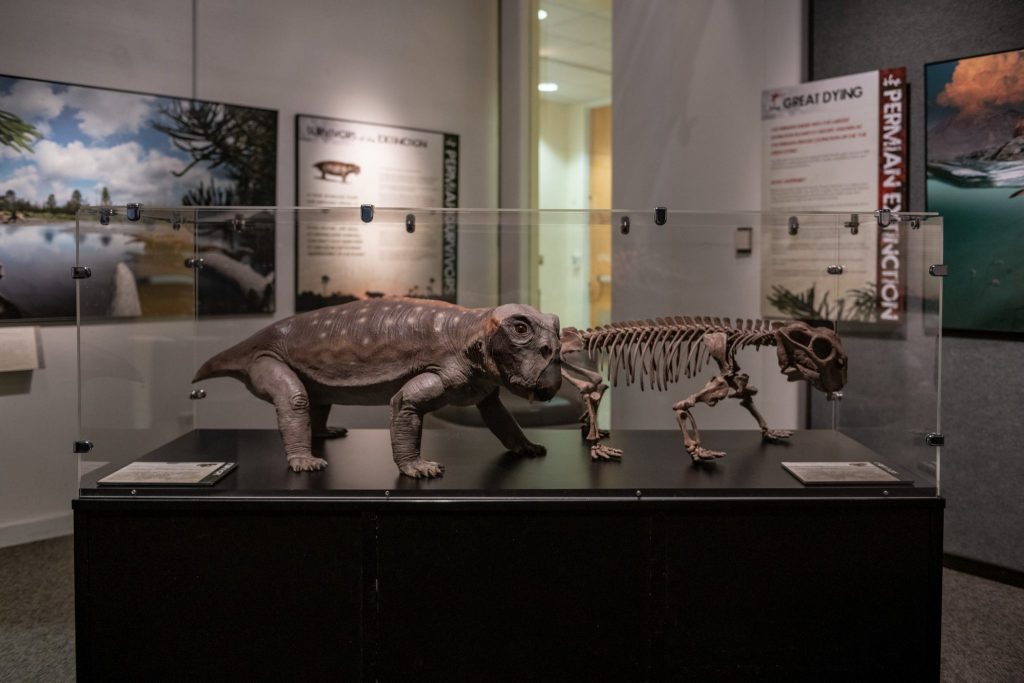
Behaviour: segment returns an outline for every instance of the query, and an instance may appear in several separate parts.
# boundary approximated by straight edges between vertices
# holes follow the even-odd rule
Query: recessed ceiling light
[[[545,82],[538,84],[538,90],[541,92],[553,92],[558,91],[559,87],[557,83]]]
[[[539,9],[537,13],[538,19],[542,21],[547,18],[548,14],[548,12],[547,11],[543,9]]]

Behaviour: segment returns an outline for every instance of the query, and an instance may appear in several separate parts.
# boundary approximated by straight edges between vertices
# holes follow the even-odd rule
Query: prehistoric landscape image
[[[134,202],[149,206],[269,206],[275,203],[277,111],[0,76],[0,320],[71,320],[75,313],[74,286],[69,272],[76,259],[75,212],[84,207],[115,207]],[[129,223],[118,215],[105,227],[94,219],[82,221],[77,246],[94,275],[83,284],[83,310],[89,317],[156,318],[208,314],[260,313],[273,311],[274,223],[269,213],[246,222],[249,229],[238,231],[232,214],[208,216],[197,224],[187,221],[179,231],[164,223]],[[194,239],[206,266],[195,275],[183,262],[193,251]]]
[[[947,328],[975,331],[1024,332],[1024,271],[1018,259],[1024,248],[1024,49],[933,64],[926,66],[927,172],[927,208],[944,216],[944,261],[950,266],[943,297],[944,324]]]

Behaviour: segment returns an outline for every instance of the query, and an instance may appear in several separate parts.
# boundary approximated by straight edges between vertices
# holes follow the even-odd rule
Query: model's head
[[[781,326],[775,330],[779,367],[790,381],[804,380],[820,391],[829,393],[841,390],[847,381],[847,357],[838,335],[832,330],[826,327],[814,327],[801,322],[792,322]]]
[[[495,364],[504,384],[514,393],[525,398],[547,401],[553,397],[561,385],[559,320],[557,316],[544,314],[529,306],[517,304],[507,304],[494,309],[486,342],[488,351]]]

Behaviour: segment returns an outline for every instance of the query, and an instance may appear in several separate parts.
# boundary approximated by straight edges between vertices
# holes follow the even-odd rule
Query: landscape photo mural
[[[943,325],[950,329],[977,332],[1024,333],[1024,269],[1020,260],[1024,250],[1024,49],[926,65],[927,181],[927,210],[939,212],[944,218],[944,261],[951,267],[943,289]]]
[[[140,203],[150,207],[271,206],[276,202],[277,111],[12,77],[0,77],[0,321],[73,320],[75,313],[74,285],[69,275],[76,251],[75,214],[81,208]],[[202,214],[202,221],[192,222],[196,214],[185,209],[186,224],[176,232],[166,225],[113,221],[107,226],[85,219],[77,240],[82,262],[92,269],[82,310],[90,318],[152,318],[273,312],[274,303],[274,223],[272,213],[248,215],[247,230],[237,230],[232,213]],[[183,260],[193,252],[193,241],[207,265],[195,277]]]

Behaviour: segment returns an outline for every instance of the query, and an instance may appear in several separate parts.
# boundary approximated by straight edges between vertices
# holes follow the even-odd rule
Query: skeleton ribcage
[[[590,358],[607,372],[608,380],[616,386],[620,372],[624,372],[626,385],[638,381],[642,389],[647,386],[661,390],[685,377],[693,377],[712,360],[711,352],[704,340],[706,334],[724,333],[726,337],[726,351],[729,357],[738,349],[749,346],[775,345],[773,330],[784,323],[759,319],[739,319],[733,323],[727,318],[674,316],[675,317],[617,323],[581,331],[586,351]]]

